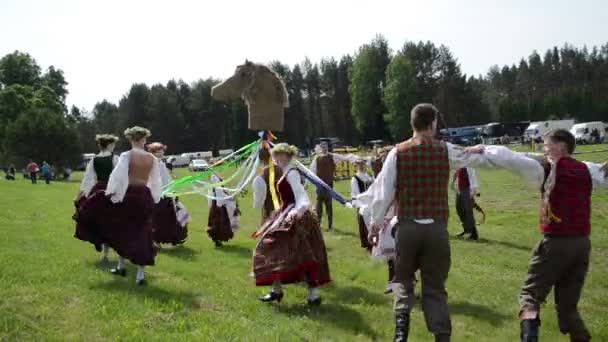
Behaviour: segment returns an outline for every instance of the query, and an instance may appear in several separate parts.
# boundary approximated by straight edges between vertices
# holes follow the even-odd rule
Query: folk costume
[[[125,130],[125,135],[131,140],[133,147],[130,151],[122,153],[116,166],[110,175],[105,193],[97,192],[87,199],[82,205],[78,219],[79,223],[94,226],[103,242],[116,251],[119,255],[118,265],[110,272],[117,275],[126,276],[125,259],[129,260],[139,268],[135,279],[138,285],[144,285],[144,266],[154,265],[156,253],[153,241],[153,217],[155,210],[155,205],[160,202],[162,191],[159,164],[153,155],[143,150],[143,143],[150,134],[148,130],[137,126]]]
[[[209,237],[214,243],[218,247],[222,246],[222,242],[226,242],[232,239],[239,226],[239,219],[240,213],[236,199],[228,195],[220,185],[212,189],[209,195],[213,198],[208,198],[209,212],[207,229],[207,233]],[[215,174],[211,176],[211,182],[218,183],[223,180]]]
[[[183,244],[187,238],[188,234],[187,224],[189,215],[184,205],[176,198],[163,196],[158,204],[156,204],[153,218],[154,224],[154,242],[158,244],[165,243],[175,245]],[[173,181],[165,164],[161,159],[167,147],[160,143],[153,143],[148,146],[148,150],[156,156],[161,179],[161,185],[164,187]]]
[[[458,169],[454,174],[453,180],[454,188],[456,195],[456,206],[457,212],[463,227],[463,232],[458,236],[461,237],[469,233],[469,239],[474,240],[478,240],[478,234],[475,219],[473,212],[475,199],[474,198],[478,191],[479,186],[478,183],[475,170],[472,168],[468,167]]]
[[[559,328],[563,334],[569,334],[571,341],[589,341],[591,337],[578,311],[577,306],[588,270],[591,247],[590,239],[591,227],[591,192],[601,186],[608,187],[607,176],[601,165],[588,162],[580,162],[569,156],[563,157],[558,160],[545,159],[539,156],[532,156],[541,162],[525,171],[537,175],[543,180],[541,188],[540,229],[543,237],[534,250],[529,265],[528,274],[520,292],[521,341],[538,341],[540,322],[540,306],[545,300],[553,287],[554,289]],[[537,313],[537,317],[523,317],[528,311]]]
[[[326,184],[331,188],[333,188],[334,182],[334,177],[337,163],[343,161],[355,161],[359,159],[357,157],[347,156],[327,152],[327,143],[321,144],[322,152],[316,155],[311,163],[310,170],[314,173]],[[326,210],[328,219],[328,228],[330,231],[333,227],[333,209],[332,198],[329,192],[322,188],[317,188],[316,193],[317,197],[316,206],[316,211],[320,224],[322,223],[323,213],[323,206]]]
[[[275,209],[269,185],[270,183],[270,167],[274,168],[274,184],[272,185],[275,189],[279,179],[282,177],[282,170],[270,160],[270,154],[267,149],[262,149],[260,152],[260,160],[264,166],[261,171],[261,172],[254,180],[252,184],[253,192],[253,208],[261,210],[261,224],[263,224],[271,215]]]
[[[373,178],[366,172],[358,171],[356,175],[352,177],[351,182],[351,197],[354,198],[363,193],[370,187],[373,182]],[[359,213],[357,213],[357,220],[358,224],[360,241],[361,247],[365,249],[371,253],[372,248],[372,244],[368,240],[369,231],[368,226],[365,221],[363,216]]]
[[[79,194],[74,202],[76,211],[72,218],[77,222],[74,237],[83,241],[89,242],[94,245],[98,251],[103,251],[103,257],[102,261],[107,262],[108,258],[109,248],[102,240],[98,230],[94,227],[78,223],[80,209],[86,199],[99,192],[104,192],[111,173],[118,162],[118,156],[113,154],[114,144],[118,141],[118,137],[111,135],[105,134],[96,136],[97,143],[101,150],[87,165],[84,176],[81,182]]]
[[[269,294],[259,299],[264,302],[279,301],[283,298],[282,285],[301,282],[307,282],[309,289],[308,304],[313,305],[321,304],[321,298],[317,288],[331,281],[326,249],[317,216],[311,211],[310,201],[302,183],[300,173],[289,162],[283,165],[283,174],[277,183],[276,190],[280,199],[280,210],[275,212],[261,227],[253,236],[259,237],[259,241],[255,249],[253,263],[255,281],[257,286],[274,286]],[[291,161],[296,149],[286,144],[277,144],[272,151],[274,158],[279,154],[285,154]]]

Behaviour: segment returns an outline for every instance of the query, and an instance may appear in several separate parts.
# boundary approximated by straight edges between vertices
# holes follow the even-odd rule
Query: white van
[[[573,126],[570,131],[574,135],[577,142],[578,143],[586,144],[595,143],[593,133],[595,129],[599,134],[598,138],[601,142],[606,135],[605,128],[605,123],[597,121],[599,122],[578,123]]]
[[[190,158],[187,156],[182,156],[167,156],[166,159],[167,163],[171,163],[174,167],[186,167],[188,166],[190,162]]]
[[[548,120],[550,121],[531,122],[524,134],[526,140],[528,141],[542,139],[544,135],[553,130],[557,129],[561,129],[570,130],[574,124],[574,120]]]

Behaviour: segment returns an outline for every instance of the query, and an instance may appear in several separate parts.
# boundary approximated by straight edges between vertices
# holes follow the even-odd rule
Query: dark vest
[[[470,182],[468,173],[466,168],[461,168],[456,171],[455,177],[457,178],[458,186],[458,190],[461,192],[466,191],[470,189]]]
[[[421,219],[430,218],[440,221],[447,222],[449,214],[448,199],[448,186],[450,173],[447,146],[444,142],[432,139],[415,140],[411,139],[397,146],[397,193],[398,213],[399,217],[413,219]]]
[[[358,185],[359,191],[361,193],[365,192],[371,185],[373,183],[370,181],[365,182],[357,176],[354,176],[355,179]]]
[[[93,167],[95,172],[97,176],[97,181],[107,182],[114,167],[113,162],[113,154],[108,156],[98,156],[94,157],[93,162]]]
[[[336,165],[331,155],[329,154],[322,156],[316,156],[316,173],[318,177],[331,187],[333,187],[335,170],[336,169]]]
[[[266,192],[266,196],[264,204],[264,208],[266,212],[270,213],[274,211],[274,207],[270,190],[270,186],[274,186],[275,190],[278,182],[282,175],[282,170],[278,166],[274,165],[275,176],[274,180],[274,184],[270,185],[269,172],[269,166],[264,167],[262,171],[262,176],[264,180],[267,185]]]
[[[592,185],[591,176],[586,165],[572,158],[561,158],[556,165],[555,185],[549,194],[548,203],[541,201],[540,228],[543,233],[555,235],[589,235],[591,230],[590,222]],[[545,164],[545,170],[551,166]],[[543,198],[546,199],[547,194],[543,193]],[[549,171],[544,173],[548,175]]]

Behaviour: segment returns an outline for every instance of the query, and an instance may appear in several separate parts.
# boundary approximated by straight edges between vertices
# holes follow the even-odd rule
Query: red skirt
[[[119,203],[112,203],[109,198],[102,192],[97,192],[85,200],[80,209],[77,222],[94,232],[100,243],[105,243],[123,257],[138,265],[153,265],[156,254],[153,242],[153,216],[155,205],[148,187],[130,185],[127,190],[123,201]]]
[[[182,244],[185,242],[188,233],[187,226],[182,227],[177,219],[175,206],[174,203],[174,199],[165,197],[161,199],[159,203],[155,207],[153,222],[154,222],[154,231],[153,238],[156,243],[169,243],[175,245]]]
[[[75,212],[72,217],[76,222],[76,227],[74,237],[83,241],[92,243],[100,252],[101,249],[101,241],[96,229],[95,229],[89,225],[81,224],[78,219],[81,208],[85,201],[92,196],[98,192],[103,193],[107,186],[107,182],[100,182],[102,181],[96,183],[89,193],[85,195],[74,201],[75,208]]]
[[[207,234],[214,241],[228,241],[234,237],[228,212],[225,206],[217,206],[216,202],[217,201],[213,200],[212,205],[209,211]]]
[[[326,249],[317,216],[311,211],[307,211],[303,216],[290,222],[285,220],[272,230],[263,234],[255,250],[253,261],[254,274],[257,287],[270,285],[275,281],[279,281],[284,284],[296,283],[305,281],[312,287],[317,287],[329,283],[331,280]],[[275,213],[269,220],[276,220],[279,213]]]

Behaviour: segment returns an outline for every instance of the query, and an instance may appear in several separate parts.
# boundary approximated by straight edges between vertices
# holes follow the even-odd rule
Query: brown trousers
[[[573,236],[565,237],[545,236],[538,244],[533,253],[529,266],[528,274],[520,293],[520,301],[522,310],[533,310],[538,311],[553,287],[556,307],[560,331],[564,334],[568,333],[574,336],[590,336],[580,315],[577,308],[588,269],[591,247],[589,236]]]
[[[329,193],[323,189],[318,189],[317,192],[316,210],[318,217],[319,223],[322,224],[323,212],[323,207],[324,205],[327,211],[328,221],[328,229],[332,229],[333,225],[333,213],[332,198]]]
[[[395,274],[393,282],[394,298],[394,313],[408,313],[412,310],[414,303],[415,272],[420,268],[422,281],[422,306],[428,331],[436,335],[451,335],[451,323],[447,301],[447,293],[445,287],[451,263],[451,257],[448,232],[446,222],[437,222],[430,224],[419,224],[410,219],[400,217],[396,237],[396,247]]]

